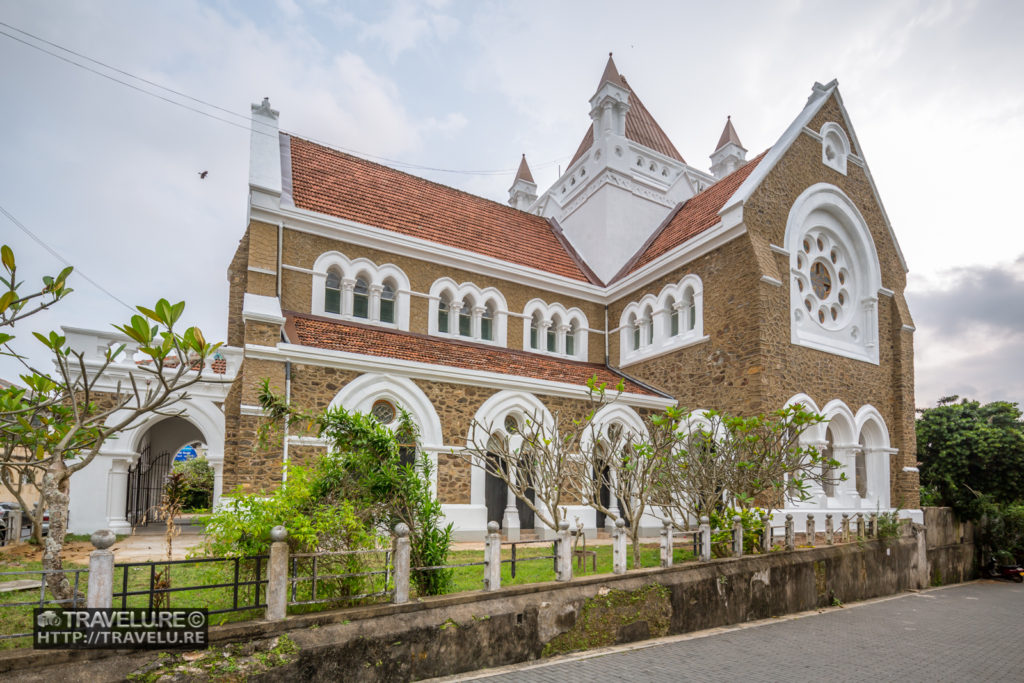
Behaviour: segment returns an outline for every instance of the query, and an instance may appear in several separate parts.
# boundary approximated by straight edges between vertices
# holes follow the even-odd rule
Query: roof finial
[[[516,176],[516,180],[524,180],[531,183],[535,182],[525,157],[525,153],[523,153],[519,167]]]

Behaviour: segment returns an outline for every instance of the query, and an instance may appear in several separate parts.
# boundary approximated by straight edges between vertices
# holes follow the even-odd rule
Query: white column
[[[107,492],[106,509],[108,521],[108,528],[116,534],[123,534],[130,533],[131,528],[126,516],[126,510],[128,491],[128,472],[131,460],[127,458],[116,457],[111,459],[107,480]]]
[[[605,527],[610,531],[614,529],[615,525],[615,520],[612,516],[613,514],[616,519],[621,515],[618,505],[618,501],[615,492],[615,485],[616,479],[615,472],[610,468],[608,473],[609,485],[609,503],[608,507],[609,511],[612,515],[607,516],[605,522]]]
[[[368,314],[369,320],[376,321],[380,321],[380,306],[381,296],[383,289],[383,285],[379,284],[372,284],[369,288],[370,292],[369,297],[369,309]]]
[[[833,444],[833,457],[841,463],[840,467],[837,472],[846,473],[847,481],[839,481],[836,485],[836,494],[831,502],[834,504],[829,507],[854,508],[861,508],[861,501],[856,489],[855,452],[859,448],[859,444]]]
[[[214,478],[212,502],[212,506],[215,510],[220,502],[221,497],[223,493],[223,454],[208,451],[206,455],[207,460],[214,470]]]
[[[558,325],[556,329],[556,351],[560,354],[565,354],[566,352],[565,342],[568,331],[570,329],[568,325]]]
[[[344,316],[352,316],[353,310],[353,295],[355,283],[354,279],[347,278],[342,280],[341,309],[341,314]]]
[[[539,326],[538,333],[539,349],[548,353],[548,344],[547,340],[548,336],[548,331],[552,324],[552,320],[542,320]],[[556,341],[556,349],[557,347],[557,339]]]
[[[482,335],[481,324],[482,316],[486,309],[482,306],[475,306],[472,310],[472,316],[471,331],[473,339],[480,339]],[[494,331],[492,326],[492,336]]]
[[[867,473],[868,495],[871,509],[878,508],[885,510],[891,506],[890,497],[890,455],[895,452],[895,449],[879,447],[864,447]]]
[[[507,502],[503,517],[503,528],[509,541],[518,540],[520,536],[520,526],[519,513],[516,503],[517,499],[511,487],[507,488]],[[509,448],[514,451],[518,451],[522,447],[523,439],[521,435],[516,434],[509,437]],[[515,468],[510,464],[508,464],[508,474],[510,481],[517,481],[518,474]]]

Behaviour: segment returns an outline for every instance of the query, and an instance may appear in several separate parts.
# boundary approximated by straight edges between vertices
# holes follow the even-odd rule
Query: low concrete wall
[[[945,507],[924,508],[927,554],[930,585],[936,586],[967,581],[978,577],[979,558],[975,540],[975,525],[971,522],[961,522],[955,517],[951,508]]]
[[[288,663],[252,676],[251,680],[314,680],[379,681],[414,680],[530,660],[556,653],[722,626],[927,587],[939,573],[944,584],[974,578],[973,545],[949,542],[957,538],[945,513],[934,513],[937,547],[928,547],[923,526],[905,526],[902,538],[692,563],[666,569],[633,570],[626,574],[578,578],[566,583],[551,582],[430,598],[399,605],[376,605],[291,617],[275,623],[253,622],[211,628],[213,644],[246,643],[256,648],[287,632],[300,649]],[[54,672],[84,680],[120,680],[155,659],[155,653],[68,652],[32,652],[0,653],[0,674],[26,680],[52,680]]]

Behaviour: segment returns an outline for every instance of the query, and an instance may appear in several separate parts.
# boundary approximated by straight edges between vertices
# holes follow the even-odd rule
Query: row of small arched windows
[[[670,296],[660,314],[664,325],[663,335],[667,338],[678,337],[694,330],[696,326],[697,311],[692,289],[687,289],[684,293],[682,300],[678,301]],[[652,306],[648,305],[643,311],[641,315],[631,314],[628,323],[631,333],[631,339],[630,350],[636,351],[653,344],[657,338],[654,321],[656,314]]]
[[[354,318],[370,319],[372,314],[371,298],[372,294],[368,278],[360,274],[355,280],[351,290],[350,313]],[[341,314],[345,303],[345,292],[340,271],[333,267],[328,270],[325,285],[324,309],[326,313]],[[388,278],[383,284],[379,296],[378,312],[374,319],[386,323],[395,323],[397,317],[396,304],[397,285]]]

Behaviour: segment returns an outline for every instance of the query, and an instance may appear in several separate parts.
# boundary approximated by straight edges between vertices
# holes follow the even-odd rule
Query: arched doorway
[[[188,420],[178,416],[163,419],[151,427],[142,438],[139,458],[128,470],[128,482],[125,511],[128,523],[132,529],[146,526],[159,520],[160,507],[163,503],[166,478],[173,466],[175,456],[187,446],[205,453],[206,439],[200,430]]]

